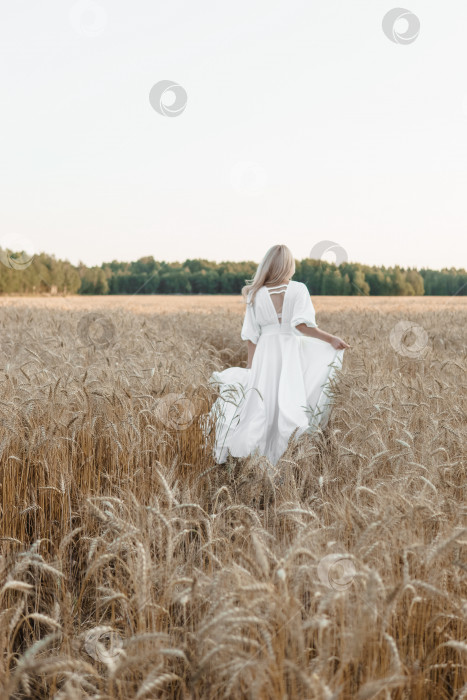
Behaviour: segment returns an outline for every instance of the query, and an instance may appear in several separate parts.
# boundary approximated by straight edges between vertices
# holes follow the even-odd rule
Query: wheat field
[[[216,394],[207,382],[212,371],[246,363],[246,345],[240,338],[243,309],[240,297],[145,297],[0,298],[0,481],[1,485],[0,566],[0,697],[65,700],[142,698],[283,700],[382,699],[446,700],[467,698],[467,665],[466,344],[467,298],[313,298],[319,326],[351,343],[334,385],[334,407],[327,429],[293,442],[275,469],[258,455],[217,466],[211,457],[212,433],[206,442],[201,428]],[[401,323],[408,320],[416,329],[407,331]]]

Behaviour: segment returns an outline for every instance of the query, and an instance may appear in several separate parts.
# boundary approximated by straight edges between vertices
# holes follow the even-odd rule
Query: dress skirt
[[[329,343],[294,332],[292,328],[283,328],[275,324],[263,327],[254,355],[251,369],[232,367],[219,372],[213,372],[209,380],[210,384],[218,388],[219,394],[210,411],[208,424],[214,425],[215,433],[214,457],[217,463],[224,463],[229,454],[235,457],[246,457],[255,453],[266,456],[274,466],[286,450],[292,433],[298,428],[295,438],[306,432],[312,433],[319,427],[324,428],[328,421],[333,399],[330,389],[330,383],[338,369],[342,367],[344,350],[335,350]]]

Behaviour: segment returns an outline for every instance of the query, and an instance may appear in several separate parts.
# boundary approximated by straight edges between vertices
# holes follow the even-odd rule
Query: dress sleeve
[[[243,325],[241,332],[241,336],[242,340],[249,340],[255,344],[258,342],[261,331],[260,327],[256,320],[254,309],[252,304],[249,303],[250,295],[248,295],[247,303]]]
[[[297,297],[295,300],[291,322],[291,326],[295,327],[303,322],[309,327],[314,328],[318,327],[315,317],[315,311],[307,288],[305,284],[301,284]],[[300,331],[294,328],[295,332],[300,335],[304,335]]]

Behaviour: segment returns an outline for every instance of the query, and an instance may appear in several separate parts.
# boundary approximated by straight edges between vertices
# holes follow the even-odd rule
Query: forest
[[[252,261],[238,262],[215,262],[204,259],[188,259],[183,262],[156,261],[151,255],[132,262],[111,261],[100,266],[89,267],[80,262],[77,266],[43,253],[26,262],[21,257],[0,249],[0,294],[76,294],[99,295],[160,294],[239,294],[246,281],[252,279],[258,264]],[[317,259],[307,258],[296,262],[295,280],[306,283],[311,295],[427,296],[438,295],[467,295],[467,270],[453,268],[440,270],[377,266],[370,266],[353,262],[347,262],[337,265]]]

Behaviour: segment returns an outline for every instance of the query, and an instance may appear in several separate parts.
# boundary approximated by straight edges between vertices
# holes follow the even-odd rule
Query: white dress
[[[305,432],[313,432],[318,426],[326,427],[333,399],[329,391],[329,383],[337,368],[342,366],[343,350],[335,350],[329,343],[303,335],[295,326],[304,322],[308,327],[317,327],[314,310],[306,284],[291,280],[288,284],[276,287],[260,287],[250,305],[251,291],[248,296],[241,336],[242,340],[250,340],[257,345],[250,369],[235,367],[212,373],[209,382],[219,389],[219,397],[212,406],[209,417],[215,431],[214,457],[217,463],[224,463],[229,453],[236,458],[254,454],[265,455],[274,466],[286,449],[292,432],[299,427],[296,438]],[[282,293],[282,311],[278,314],[271,296]]]

